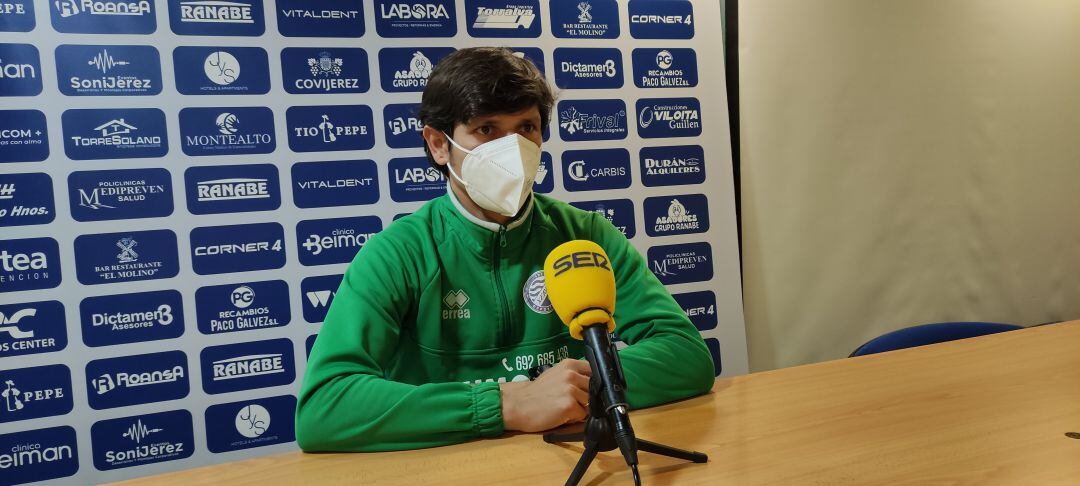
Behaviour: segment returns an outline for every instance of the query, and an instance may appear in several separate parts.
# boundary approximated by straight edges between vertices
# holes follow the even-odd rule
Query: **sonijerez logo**
[[[147,168],[145,169],[126,169],[95,171],[80,171],[71,173],[68,178],[68,196],[72,217],[78,222],[144,218],[170,216],[173,212],[173,194],[171,178],[169,171],[161,168]]]
[[[53,0],[48,2],[51,6],[51,19],[54,29],[61,33],[112,34],[150,34],[156,30],[156,15],[153,0]]]
[[[203,388],[206,393],[215,394],[291,384],[295,377],[295,372],[292,341],[287,339],[268,340],[206,347],[200,354]]]
[[[615,48],[556,48],[554,52],[555,70],[555,84],[561,89],[611,89],[623,87],[622,57],[620,50]]]
[[[332,105],[328,106],[293,106],[288,108],[286,112],[289,145],[291,150],[296,152],[338,151],[349,150],[368,150],[374,146],[373,114],[370,107],[363,105]]]
[[[93,360],[86,365],[85,374],[88,382],[87,392],[89,406],[96,410],[179,399],[186,397],[189,392],[189,378],[186,355],[180,351],[169,351],[157,353]]]
[[[5,357],[60,351],[67,346],[67,338],[64,306],[58,300],[9,304],[0,304],[0,358]]]
[[[57,81],[62,94],[70,96],[138,96],[155,95],[161,93],[161,70],[158,50],[151,46],[119,45],[61,45],[56,48]]]
[[[708,198],[703,194],[687,194],[686,195],[655,197],[646,198],[643,205],[644,209],[646,232],[650,237],[708,232],[709,227]]]
[[[113,295],[88,297],[80,302],[80,317],[83,340],[87,346],[95,347],[170,339],[180,337],[184,332],[184,315],[181,294],[175,290],[164,290]]]
[[[636,104],[638,116],[638,135],[644,138],[691,137],[701,135],[701,110],[699,101],[694,98],[664,98],[662,99],[639,99]]]
[[[296,163],[291,167],[292,191],[295,205],[300,208],[309,208],[373,204],[380,199],[377,164],[371,160],[345,160],[341,161],[309,162]]]
[[[390,184],[391,199],[396,202],[427,201],[446,194],[446,179],[440,171],[431,166],[426,157],[391,158],[388,165]]]
[[[193,214],[213,214],[235,212],[264,211],[278,209],[281,201],[277,168],[272,164],[247,164],[245,165],[218,165],[187,168],[184,174],[188,210]]]
[[[272,153],[276,148],[276,142],[273,111],[266,107],[210,107],[206,108],[182,108],[179,113],[182,151],[188,156],[211,156]]]
[[[310,323],[319,323],[324,321],[328,310],[338,289],[342,282],[343,274],[307,277],[301,281],[301,294],[302,308],[304,319]]]
[[[285,326],[290,322],[291,315],[287,282],[280,280],[251,282],[203,287],[196,291],[197,328],[204,334],[215,334]]]
[[[642,88],[656,88],[689,87],[697,86],[698,80],[698,71],[695,50],[688,48],[637,48],[632,51],[633,74],[635,86]]]
[[[376,216],[360,216],[354,217],[299,221],[296,231],[299,259],[302,265],[309,266],[350,262],[359,250],[369,241],[372,236],[382,230],[381,220]]]
[[[636,230],[633,201],[626,199],[615,199],[613,200],[585,201],[569,203],[573,206],[586,211],[595,212],[606,219],[628,239],[632,238],[636,235]]]
[[[283,227],[277,223],[256,223],[236,225],[194,228],[191,232],[190,237],[193,270],[200,275],[275,269],[283,267],[286,260]]]
[[[34,4],[33,6],[33,0],[0,0],[0,32],[28,32],[33,30],[36,25]]]
[[[639,153],[641,163],[642,183],[648,187],[693,184],[704,182],[706,175],[703,148],[697,145],[687,145],[683,146],[651,147],[643,147]]]
[[[4,484],[21,484],[61,478],[75,475],[79,468],[76,432],[70,425],[50,428],[24,431],[0,435],[0,467],[2,467]]]
[[[185,410],[177,410],[98,421],[91,426],[91,436],[94,465],[96,469],[103,471],[175,460],[190,457],[194,451],[194,438],[191,412]]]
[[[418,47],[414,48],[388,48],[380,49],[378,56],[381,86],[384,92],[421,92],[427,87],[427,80],[434,67],[441,59],[454,52],[455,48],[445,47]]]
[[[35,96],[41,93],[42,89],[41,66],[39,55],[37,48],[29,44],[16,44],[0,43],[0,97],[9,96]]]
[[[631,0],[628,5],[631,37],[639,39],[689,39],[694,37],[693,3],[688,0],[670,0],[664,1],[642,0]]]
[[[296,398],[289,395],[250,400],[214,405],[207,408],[205,415],[207,446],[211,452],[220,453],[295,441],[294,419],[297,402]]]
[[[286,37],[331,37],[354,38],[363,36],[365,31],[364,10],[361,0],[277,0],[274,4],[279,32]]]
[[[0,174],[0,227],[11,226],[44,224],[52,222],[55,217],[55,211],[51,177],[43,173],[8,174]]]
[[[171,278],[177,275],[179,271],[176,236],[174,231],[167,230],[157,230],[85,235],[77,236],[74,243],[77,276],[80,283],[88,285]]]
[[[563,184],[567,191],[580,191],[628,188],[632,182],[629,153],[625,148],[611,149],[570,150],[562,152]]]
[[[650,269],[664,285],[712,280],[713,275],[712,248],[708,243],[691,243],[689,244],[658,246],[649,248],[647,252],[647,258]]]
[[[65,365],[50,365],[30,368],[0,370],[0,423],[67,414],[73,409],[72,389],[70,371]]]
[[[533,190],[537,193],[546,194],[552,192],[554,188],[554,180],[552,158],[550,153],[542,152],[540,162],[534,182]]]
[[[360,48],[346,48],[342,47],[328,48],[288,47],[281,51],[282,78],[286,92],[293,94],[313,94],[362,93],[368,91],[370,84],[368,72],[368,60],[366,52]]]
[[[509,37],[528,38],[536,38],[540,36],[541,28],[540,8],[538,0],[465,0],[465,6],[467,31],[471,37],[486,37],[505,38]]]
[[[716,295],[711,291],[699,291],[672,295],[683,311],[699,331],[705,331],[716,328],[718,322],[716,310]]]
[[[266,51],[258,47],[199,47],[183,46],[175,48],[173,52],[175,77],[177,90],[182,94],[189,95],[253,95],[266,94],[270,88],[269,64]]]
[[[31,238],[26,239],[0,240],[0,292],[7,292],[55,288],[61,283],[61,269],[58,244],[53,238]]]
[[[574,38],[613,39],[619,37],[620,32],[619,21],[619,8],[616,0],[551,0],[550,5],[550,12],[552,20],[552,32],[555,38]]]
[[[164,157],[168,151],[168,140],[164,113],[158,108],[124,108],[120,109],[72,109],[64,111],[61,119],[64,138],[65,155],[74,160],[86,160]]]
[[[261,36],[265,31],[265,26],[262,0],[169,0],[169,13],[171,29],[175,33],[181,35],[230,36]]]
[[[455,5],[454,0],[374,0],[376,31],[380,37],[389,38],[412,37],[454,37],[457,32],[457,25]]]
[[[404,104],[387,104],[383,110],[383,119],[386,125],[385,137],[387,145],[392,148],[420,148],[424,146],[424,141],[421,135],[423,126],[417,117],[420,103],[406,103]]]
[[[0,163],[13,162],[38,162],[46,159],[49,154],[49,148],[47,126],[45,115],[37,110],[0,110]]]
[[[628,134],[626,104],[621,99],[596,99],[594,100],[566,100],[558,102],[558,120],[561,139],[565,141],[615,140],[625,139]]]

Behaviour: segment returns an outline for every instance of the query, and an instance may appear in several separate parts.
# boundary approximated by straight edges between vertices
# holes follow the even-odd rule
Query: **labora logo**
[[[46,118],[44,114],[37,110],[0,110],[0,163],[11,162],[35,162],[47,159],[49,152]]]
[[[148,168],[74,172],[68,176],[69,199],[72,216],[76,221],[91,221],[159,217],[167,216],[173,213],[171,176],[167,169]]]
[[[126,233],[115,233],[88,235],[81,235],[75,238],[75,253],[77,277],[80,282],[86,285],[169,278],[176,276],[179,271],[176,237],[172,230],[152,230]]]
[[[71,411],[73,407],[71,388],[70,370],[65,365],[51,365],[29,368],[0,370],[0,423],[31,419],[65,414]]]
[[[691,87],[698,85],[698,74],[695,50],[687,48],[676,48],[660,49],[641,48],[632,50],[632,59],[634,70],[634,79],[636,87],[647,88]]]
[[[268,57],[264,49],[256,47],[202,47],[182,46],[174,49],[173,54],[177,90],[184,95],[249,95],[266,94],[270,88]]]
[[[39,173],[27,174],[0,174],[0,227],[22,225],[43,224],[52,222],[55,216],[52,188],[52,180],[47,174]]]
[[[72,427],[62,426],[53,428],[30,430],[0,435],[0,472],[5,484],[20,484],[62,478],[74,475],[79,470],[76,432]]]
[[[36,96],[42,92],[42,83],[40,75],[40,60],[37,48],[28,44],[8,44],[0,43],[0,96]]]
[[[0,304],[0,357],[16,356],[64,350],[67,344],[64,306],[58,301],[44,301],[21,304]]]
[[[129,34],[150,34],[156,30],[156,15],[154,11],[154,2],[147,0],[53,0],[51,14],[53,27],[59,32],[64,33]]]
[[[282,268],[285,264],[286,252],[283,244],[284,234],[282,226],[277,223],[257,223],[237,225],[194,228],[190,235],[193,270],[200,275],[206,275]]]
[[[192,420],[191,414],[186,410],[178,410],[137,416],[126,417],[96,422],[91,428],[91,436],[93,447],[94,464],[97,469],[104,471],[186,458],[192,455],[194,447]]]
[[[709,228],[708,203],[707,197],[702,194],[689,194],[687,195],[646,198],[644,202],[645,220],[652,223],[647,229],[647,233],[651,236],[658,236],[697,233],[707,232]]]
[[[295,376],[292,341],[288,339],[269,340],[207,347],[201,352],[202,378],[203,387],[206,393],[214,394],[291,384]]]
[[[188,210],[194,214],[214,214],[230,212],[261,211],[277,209],[280,205],[279,180],[276,166],[272,164],[249,164],[245,165],[224,165],[193,167],[186,170],[184,175],[186,187]]]
[[[457,32],[455,2],[451,0],[375,0],[376,30],[380,37],[390,38],[409,37],[453,37]]]
[[[323,321],[336,293],[342,282],[343,274],[307,277],[301,281],[301,296],[303,315],[306,321],[312,323],[319,323]]]
[[[436,64],[443,58],[453,52],[455,48],[445,47],[426,47],[422,48],[385,48],[380,50],[378,54],[382,89],[387,92],[422,92],[427,85],[427,79]]]
[[[278,30],[285,37],[329,37],[352,38],[364,36],[364,12],[361,0],[278,0],[274,3],[276,7]]]
[[[685,146],[653,147],[642,148],[639,154],[642,168],[642,181],[645,186],[661,186],[702,183],[705,179],[705,168],[703,147],[695,145]]]
[[[293,396],[286,395],[260,399],[214,405],[207,408],[206,413],[207,448],[212,452],[220,453],[295,441],[294,419],[296,400]]]
[[[157,353],[102,359],[90,361],[86,366],[88,402],[91,407],[96,410],[179,399],[188,395],[189,389],[186,355],[179,350]]]
[[[671,99],[642,99],[637,101],[638,123],[638,134],[644,138],[655,138],[697,136],[701,134],[700,102],[693,98],[673,98]]]
[[[628,199],[617,199],[613,200],[590,201],[572,202],[570,204],[575,207],[586,211],[595,212],[606,219],[628,239],[633,238],[636,233],[636,229],[633,202]]]
[[[356,150],[368,150],[374,146],[373,115],[371,108],[364,105],[334,105],[332,106],[295,106],[288,108],[286,114],[290,148],[296,152]]]
[[[539,16],[539,3],[535,0],[513,0],[509,1],[495,0],[466,0],[467,24],[469,34],[474,37],[539,37],[541,29],[541,24]]]
[[[294,94],[361,93],[369,90],[368,61],[366,52],[359,48],[284,48],[281,53],[281,59],[285,91]]]
[[[601,38],[606,39],[617,38],[619,34],[619,8],[615,0],[551,0],[550,5],[550,11],[553,27],[553,35],[557,38]]]
[[[205,334],[213,334],[285,326],[290,320],[290,311],[287,282],[279,280],[273,281],[255,282],[204,287],[196,291],[197,318],[199,330]]]
[[[181,35],[246,36],[261,36],[265,30],[262,0],[171,0],[169,4],[170,24],[174,33]]]
[[[707,281],[712,279],[713,275],[712,255],[711,246],[707,243],[690,243],[692,244],[660,246],[649,248],[647,253],[650,269],[664,285],[694,282]]]
[[[626,110],[625,104],[622,100],[614,99],[606,100],[565,100],[558,103],[560,136],[565,141],[610,140],[624,139],[627,135]]]
[[[168,144],[164,113],[158,108],[132,108],[130,109],[71,109],[63,112],[62,119],[66,155],[73,160],[84,160],[162,157],[168,153]]]
[[[693,7],[691,2],[687,0],[654,1],[650,0],[631,0],[628,5],[630,17],[630,28],[631,36],[638,39],[689,39],[694,37],[694,31]]]
[[[158,291],[87,297],[80,304],[80,317],[84,344],[94,347],[169,339],[181,336],[184,331],[184,314],[181,294],[174,290]]]
[[[556,83],[558,87],[566,89],[620,88],[623,84],[621,53],[618,49],[564,48],[556,48],[554,54],[555,61],[558,68],[556,75]]]
[[[29,239],[0,240],[0,292],[6,292],[53,288],[59,285],[61,280],[61,272],[57,242],[51,238],[33,238]]]
[[[359,250],[369,241],[372,236],[382,230],[381,220],[376,216],[362,216],[358,217],[302,221],[297,224],[297,244],[303,250],[300,254],[300,262],[304,265],[318,265],[350,262]]]
[[[0,0],[0,32],[28,32],[33,30],[36,26],[34,5],[32,0]]]
[[[430,165],[426,157],[409,157],[391,159],[388,164],[391,178],[391,198],[396,202],[426,201],[444,195],[446,191],[446,180],[441,172]]]

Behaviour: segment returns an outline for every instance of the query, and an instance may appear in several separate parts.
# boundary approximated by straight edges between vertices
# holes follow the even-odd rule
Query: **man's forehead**
[[[467,121],[466,124],[472,126],[490,122],[507,121],[516,121],[524,119],[540,118],[539,108],[534,106],[522,110],[514,112],[506,112],[478,115]]]

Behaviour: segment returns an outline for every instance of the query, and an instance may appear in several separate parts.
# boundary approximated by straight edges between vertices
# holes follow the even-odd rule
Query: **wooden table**
[[[709,395],[631,414],[638,437],[708,453],[708,464],[691,464],[643,453],[640,457],[643,484],[780,484],[791,485],[878,484],[1019,485],[1080,484],[1080,439],[1067,437],[1067,432],[1080,432],[1080,320],[954,342],[722,379]],[[562,484],[583,450],[579,446],[544,445],[539,435],[521,434],[436,449],[372,454],[284,454],[134,480],[124,484],[180,485],[361,484]],[[600,454],[581,484],[627,485],[633,483],[620,455],[615,451]]]

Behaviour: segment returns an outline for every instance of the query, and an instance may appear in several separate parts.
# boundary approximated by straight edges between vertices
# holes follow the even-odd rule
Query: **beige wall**
[[[865,340],[893,329],[926,322],[977,320],[1026,324],[1080,318],[1080,0],[754,0],[740,2],[740,37],[744,294],[751,370],[756,371],[844,357]]]

